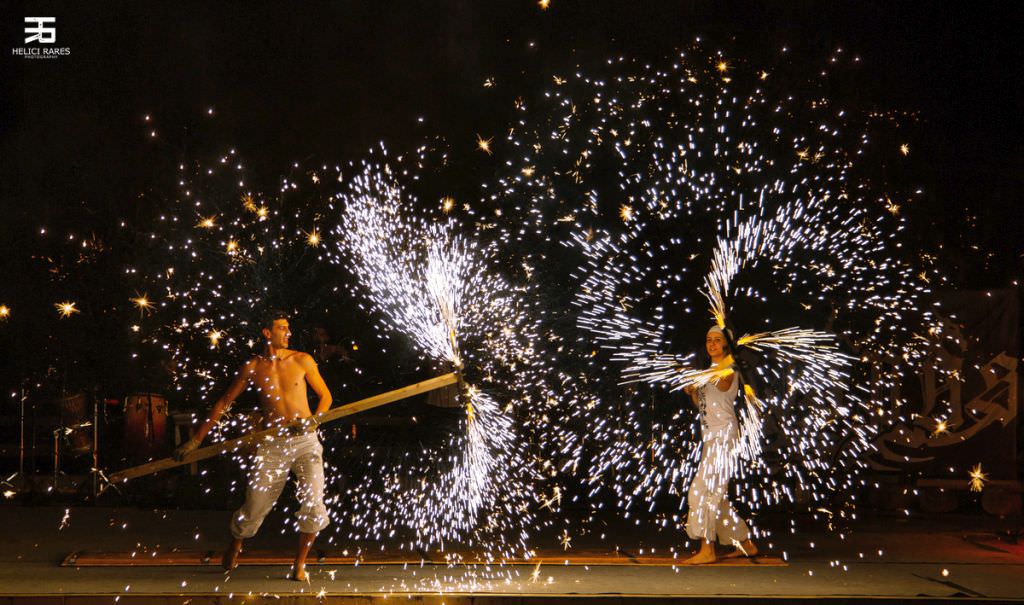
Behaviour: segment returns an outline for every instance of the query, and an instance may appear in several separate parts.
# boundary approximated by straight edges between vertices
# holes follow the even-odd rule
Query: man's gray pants
[[[323,449],[315,431],[301,435],[270,438],[259,443],[250,466],[246,499],[242,507],[235,512],[230,523],[230,530],[235,539],[245,539],[254,536],[281,494],[290,472],[296,476],[296,491],[299,503],[296,521],[300,533],[316,534],[330,523],[324,500],[324,487],[325,481],[322,456]]]

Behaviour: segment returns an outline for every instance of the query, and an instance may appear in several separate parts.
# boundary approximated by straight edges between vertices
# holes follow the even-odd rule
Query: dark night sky
[[[130,209],[139,192],[168,178],[160,158],[176,157],[187,147],[237,145],[253,168],[280,175],[290,161],[311,157],[351,160],[380,138],[399,145],[436,133],[472,146],[474,132],[501,132],[515,95],[534,92],[578,63],[585,68],[618,54],[657,60],[702,35],[709,50],[721,44],[754,64],[771,58],[783,44],[808,62],[808,74],[838,46],[863,57],[863,70],[847,88],[879,107],[921,112],[920,136],[911,143],[926,194],[918,213],[934,224],[936,237],[966,249],[972,244],[996,254],[992,272],[973,270],[977,258],[967,255],[951,273],[965,286],[1001,287],[1020,274],[1022,243],[1019,206],[1022,168],[1020,12],[1012,2],[631,2],[554,0],[546,13],[528,1],[433,1],[426,2],[174,3],[32,1],[7,5],[1,14],[0,152],[3,253],[8,259],[31,244],[31,233],[40,225],[102,226]],[[70,46],[73,54],[50,62],[11,57],[9,47],[22,45],[24,16],[56,15],[59,46]],[[147,140],[141,115],[152,113],[160,140]],[[216,108],[215,127],[202,114],[209,105]],[[979,216],[975,229],[963,227],[967,215]],[[491,90],[480,86],[491,75],[499,84]]]

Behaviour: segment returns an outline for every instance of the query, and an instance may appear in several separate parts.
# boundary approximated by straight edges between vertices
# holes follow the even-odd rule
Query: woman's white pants
[[[750,532],[748,527],[735,511],[728,500],[728,486],[738,463],[738,430],[733,424],[722,427],[712,427],[703,432],[699,467],[689,488],[688,499],[689,511],[686,524],[686,532],[691,539],[712,542],[717,540],[723,544],[732,544],[750,539]]]

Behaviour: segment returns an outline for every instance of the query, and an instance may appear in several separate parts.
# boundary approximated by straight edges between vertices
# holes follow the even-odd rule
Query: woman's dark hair
[[[705,369],[711,366],[711,360],[706,350],[706,346],[702,346],[696,351],[695,358],[695,367],[701,369]]]

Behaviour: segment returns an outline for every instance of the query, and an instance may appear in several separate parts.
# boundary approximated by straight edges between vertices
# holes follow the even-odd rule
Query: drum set
[[[96,393],[77,392],[53,397],[30,398],[24,386],[19,393],[18,424],[18,468],[15,473],[0,479],[6,486],[19,487],[19,491],[39,489],[46,480],[45,445],[47,432],[53,436],[49,450],[52,461],[52,481],[45,490],[59,493],[83,490],[87,485],[94,497],[101,493],[100,481],[102,477],[100,454],[102,449],[106,463],[140,463],[170,454],[170,445],[168,431],[169,404],[164,396],[152,393],[132,393],[123,398],[105,398]]]

